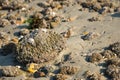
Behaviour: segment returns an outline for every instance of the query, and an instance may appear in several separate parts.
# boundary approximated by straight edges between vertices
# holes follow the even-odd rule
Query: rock
[[[29,34],[30,31],[29,30],[24,28],[25,29],[21,29],[20,32],[21,35],[25,35]]]
[[[119,80],[120,78],[120,67],[114,65],[110,65],[107,67],[106,74],[109,76],[114,80]]]
[[[14,77],[19,76],[23,74],[26,74],[18,68],[13,66],[2,66],[1,72],[2,74],[2,76],[10,77]]]
[[[99,53],[93,53],[91,57],[90,55],[89,61],[95,63],[93,62],[98,62],[102,59],[103,59],[102,55]]]
[[[72,75],[78,72],[79,70],[79,68],[70,66],[64,66],[60,68],[60,74]]]
[[[5,32],[0,32],[0,47],[5,45],[9,43],[10,39],[10,36]]]
[[[118,57],[120,57],[120,42],[116,42],[112,44],[109,46],[109,48],[110,50],[116,54],[117,54]]]
[[[84,74],[85,78],[88,80],[105,80],[100,73],[93,73],[90,71],[86,71]]]
[[[11,25],[9,21],[6,19],[0,19],[0,27],[5,27]]]
[[[116,54],[109,50],[106,50],[100,54],[105,58],[109,59],[117,56],[116,55]]]
[[[48,28],[46,20],[38,17],[35,18],[34,17],[31,23],[30,22],[31,29],[38,28]]]
[[[37,63],[41,63],[48,62],[55,59],[59,54],[65,47],[65,42],[62,36],[54,32],[50,31],[45,32],[40,29],[39,29],[38,33],[34,33],[34,32],[27,35],[26,35],[18,45],[17,48],[18,46],[17,52],[18,50],[18,53],[16,57],[18,62],[26,64],[27,63],[32,63],[30,62]],[[28,42],[28,40],[32,37],[34,42],[32,43]]]
[[[119,66],[120,68],[120,59],[118,58],[111,58],[113,59],[108,59],[108,61],[106,62],[108,65],[112,65]]]
[[[89,33],[81,37],[85,40],[90,40],[100,36],[100,34],[95,32],[89,32]]]
[[[3,0],[5,1],[0,0],[0,4],[2,7],[2,9],[7,10],[13,9],[14,10],[19,9],[23,7],[24,7],[25,3],[24,5],[24,0],[19,1],[19,0],[14,1],[14,0],[9,1],[7,0]]]
[[[55,76],[55,80],[64,80],[69,79],[69,76],[67,75],[62,74],[58,74]]]

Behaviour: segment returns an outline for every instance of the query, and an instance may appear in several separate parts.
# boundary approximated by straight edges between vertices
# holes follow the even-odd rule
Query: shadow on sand
[[[119,17],[120,19],[120,12],[116,13],[115,13],[110,16],[114,17]]]

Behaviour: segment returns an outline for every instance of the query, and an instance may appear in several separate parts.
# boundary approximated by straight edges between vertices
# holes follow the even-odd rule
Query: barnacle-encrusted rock
[[[79,68],[71,66],[64,66],[60,68],[60,73],[62,74],[66,74],[71,75],[77,73],[79,70]]]
[[[17,60],[22,63],[31,63],[31,62],[35,63],[39,63],[48,62],[55,59],[58,55],[65,47],[64,41],[61,35],[60,35],[56,33],[51,31],[47,31],[43,29],[39,29],[41,30],[36,31],[36,33],[34,32],[30,33],[30,34],[25,36],[22,41],[18,44],[18,49]]]
[[[15,9],[13,10],[18,9],[19,9],[23,7],[24,7],[24,0],[0,0],[0,5],[2,8],[3,9]]]
[[[109,59],[107,62],[108,65],[115,65],[120,67],[120,58],[111,58],[113,59]]]
[[[0,47],[5,45],[8,44],[9,40],[10,40],[10,36],[5,32],[2,32],[1,30],[0,35]]]
[[[116,55],[116,54],[109,50],[104,50],[106,51],[101,52],[101,55],[105,58],[109,59],[117,56]]]
[[[120,78],[120,67],[117,66],[113,64],[114,65],[110,65],[107,67],[106,74],[112,78],[112,80],[119,80]]]
[[[118,55],[119,58],[120,56],[120,42],[118,42],[111,44],[109,47],[109,49]]]
[[[13,66],[3,66],[1,70],[2,77],[3,76],[10,77],[14,77],[24,74],[24,72],[18,68]]]
[[[105,80],[100,73],[93,73],[90,71],[86,71],[84,74],[85,78],[88,80]]]
[[[30,24],[31,27],[29,27],[33,29],[36,28],[47,28],[47,23],[45,19],[37,17],[34,17],[31,23]]]
[[[10,23],[7,19],[6,19],[0,19],[0,27],[5,27],[11,24]]]
[[[58,74],[55,76],[55,80],[65,80],[69,78],[69,76],[67,75],[62,74]]]
[[[89,61],[92,62],[98,62],[103,58],[101,54],[99,53],[93,53],[92,56],[91,55]]]

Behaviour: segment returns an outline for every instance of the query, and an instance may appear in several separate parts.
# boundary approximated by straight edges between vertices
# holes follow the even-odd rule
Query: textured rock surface
[[[39,30],[38,33],[34,33],[33,31],[33,35],[31,32],[31,35],[27,35],[18,45],[18,49],[17,60],[22,63],[31,63],[29,62],[40,63],[47,62],[55,59],[58,55],[65,47],[64,41],[62,37],[58,34],[54,32],[50,31],[46,32],[42,30]]]
[[[109,46],[110,50],[117,54],[119,58],[120,56],[120,42],[115,42],[117,43],[114,43]]]
[[[10,77],[14,77],[24,74],[23,71],[22,72],[19,68],[12,66],[5,66],[1,68],[1,72],[2,76]]]
[[[60,68],[60,73],[62,74],[66,74],[71,75],[77,73],[79,70],[79,68],[70,66],[64,66]]]

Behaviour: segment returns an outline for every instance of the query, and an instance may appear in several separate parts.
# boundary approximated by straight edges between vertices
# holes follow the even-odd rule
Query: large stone
[[[18,44],[18,47],[17,52],[18,50],[17,58],[18,62],[23,63],[31,63],[31,62],[35,63],[39,63],[48,62],[55,59],[58,55],[65,47],[64,41],[61,35],[58,34],[54,32],[50,31],[49,31],[46,29],[41,29],[36,32],[33,32],[28,35],[25,36],[22,41]]]

